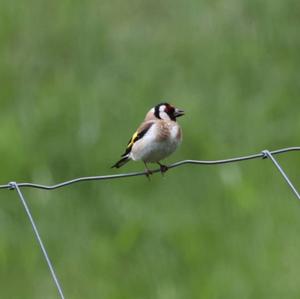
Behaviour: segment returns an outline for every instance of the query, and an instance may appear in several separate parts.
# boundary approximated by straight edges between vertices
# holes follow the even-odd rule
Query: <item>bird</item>
[[[162,160],[173,153],[181,143],[182,139],[182,131],[177,121],[177,118],[184,115],[184,111],[175,107],[168,103],[164,102],[157,105],[150,109],[146,115],[144,120],[130,139],[127,145],[125,152],[121,155],[121,159],[114,164],[111,168],[119,168],[121,167],[131,160],[136,161],[143,161],[146,168],[145,173],[148,178],[152,171],[148,168],[147,163],[156,163],[159,165],[161,173],[164,174],[168,169],[168,167],[160,162]]]

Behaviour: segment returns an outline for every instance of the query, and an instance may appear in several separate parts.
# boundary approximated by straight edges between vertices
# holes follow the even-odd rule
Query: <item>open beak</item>
[[[176,118],[184,115],[184,111],[176,108],[174,114],[174,115]]]

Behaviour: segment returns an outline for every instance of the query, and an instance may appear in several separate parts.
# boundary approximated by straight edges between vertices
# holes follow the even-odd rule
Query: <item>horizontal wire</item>
[[[133,173],[118,174],[114,175],[94,176],[76,178],[72,180],[67,181],[50,186],[38,184],[30,183],[21,183],[11,182],[6,185],[0,185],[0,189],[15,189],[17,192],[28,216],[34,231],[36,237],[42,251],[59,294],[62,299],[65,299],[60,284],[42,241],[28,206],[24,197],[20,189],[22,187],[28,187],[48,190],[52,190],[76,183],[84,181],[103,180],[115,179],[127,177],[139,176],[149,174],[146,172],[131,172]],[[185,160],[177,162],[168,166],[169,169],[181,166],[187,164],[209,165],[213,165],[231,163],[260,158],[270,158],[271,160],[281,173],[288,184],[299,200],[300,198],[299,194],[279,164],[273,156],[273,155],[280,154],[293,151],[300,151],[300,147],[290,147],[272,151],[264,150],[260,153],[246,156],[232,158],[228,159],[208,161],[196,160]],[[151,172],[156,173],[160,171],[160,169],[156,169]]]
[[[95,176],[90,176],[77,178],[49,186],[40,184],[32,183],[18,183],[19,188],[25,187],[41,189],[48,190],[52,190],[80,182],[87,181],[106,180],[117,179],[126,177],[143,176],[149,173],[142,171],[140,172],[135,172],[120,174],[111,175]],[[260,153],[250,155],[220,160],[213,160],[209,161],[203,160],[185,160],[174,163],[168,166],[169,169],[178,167],[187,164],[211,165],[231,163],[260,158],[266,158],[264,151]],[[287,147],[289,148],[284,148],[268,152],[272,155],[282,154],[293,151],[300,151],[300,147]],[[12,183],[9,183],[5,185],[0,185],[0,189],[13,189]],[[153,173],[161,172],[159,168],[151,171]]]
[[[11,182],[5,185],[0,185],[0,189],[5,189],[16,190],[23,205],[32,226],[33,230],[41,249],[50,271],[51,275],[53,279],[57,289],[60,297],[64,299],[64,295],[58,279],[55,272],[46,250],[42,241],[37,228],[30,211],[25,199],[20,189],[22,187],[28,187],[48,190],[52,190],[76,183],[85,181],[102,180],[116,179],[120,178],[137,176],[146,175],[149,173],[145,172],[131,172],[133,173],[118,174],[114,175],[94,176],[76,178],[72,180],[67,181],[50,186],[38,184],[30,183],[21,183]],[[213,165],[237,162],[254,159],[261,158],[270,158],[275,165],[281,173],[288,184],[296,195],[299,200],[300,198],[299,194],[279,164],[272,155],[280,154],[293,151],[300,151],[300,147],[290,147],[272,151],[265,150],[260,153],[246,156],[232,158],[228,159],[208,161],[196,160],[185,160],[177,162],[168,166],[169,169],[181,166],[187,164],[209,165]],[[151,172],[156,173],[160,171],[160,169],[156,169]]]

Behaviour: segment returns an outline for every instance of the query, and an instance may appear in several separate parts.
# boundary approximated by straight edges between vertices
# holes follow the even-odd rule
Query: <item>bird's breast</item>
[[[133,160],[142,160],[146,162],[156,162],[161,160],[173,153],[181,142],[181,128],[177,123],[173,122],[165,122],[161,121],[152,126],[142,139],[137,141],[133,146],[131,155]]]

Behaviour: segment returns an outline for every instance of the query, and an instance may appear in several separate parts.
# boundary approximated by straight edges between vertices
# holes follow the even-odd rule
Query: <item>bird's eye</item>
[[[167,107],[166,105],[165,112],[169,115],[173,115],[175,110],[173,106],[168,105]]]

